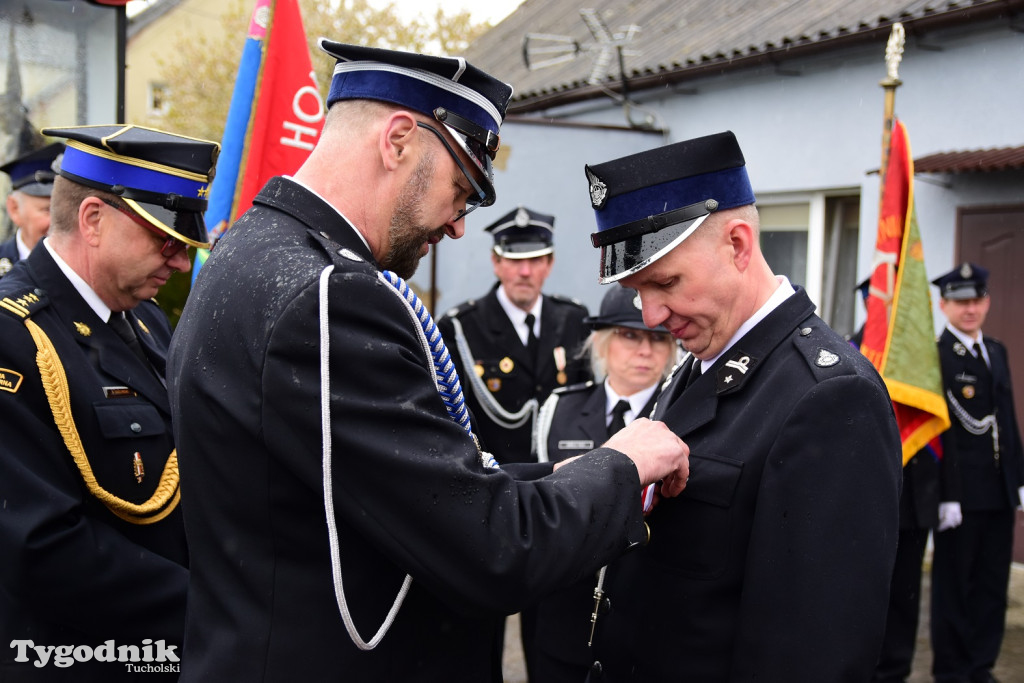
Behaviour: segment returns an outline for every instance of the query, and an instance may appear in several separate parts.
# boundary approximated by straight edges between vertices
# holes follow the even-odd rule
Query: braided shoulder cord
[[[951,390],[947,389],[946,394],[948,400],[958,420],[964,429],[969,433],[978,437],[991,429],[992,435],[994,452],[998,455],[999,451],[998,425],[995,414],[990,414],[979,420],[970,415],[959,403],[956,399]]]
[[[90,493],[99,500],[114,514],[123,520],[136,525],[147,525],[162,520],[175,509],[180,500],[179,477],[176,449],[172,451],[166,462],[157,487],[150,499],[143,504],[135,504],[113,495],[99,484],[93,472],[76,427],[70,405],[69,390],[65,371],[51,340],[35,322],[26,318],[24,322],[37,346],[36,359],[44,391],[51,409],[55,423]]]
[[[535,398],[531,398],[517,411],[513,413],[503,407],[486,387],[482,379],[474,373],[470,373],[469,382],[471,388],[478,399],[479,405],[491,421],[506,429],[515,429],[521,426],[531,419],[535,418],[539,407],[539,401]],[[457,318],[453,317],[451,319],[456,338],[456,347],[466,368],[472,367],[474,363],[473,357],[460,322]]]
[[[379,276],[394,288],[405,303],[413,319],[417,322],[422,333],[421,341],[426,343],[425,350],[433,365],[435,382],[450,417],[466,431],[480,447],[472,431],[470,420],[457,370],[453,362],[443,339],[429,312],[415,293],[401,277],[390,271],[382,271]],[[497,469],[499,465],[491,454],[480,450],[481,460],[486,468]]]

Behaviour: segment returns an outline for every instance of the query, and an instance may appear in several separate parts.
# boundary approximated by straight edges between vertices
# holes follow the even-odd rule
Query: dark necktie
[[[984,367],[987,372],[990,372],[990,369],[987,364],[980,344],[979,342],[975,342],[973,346],[973,350],[974,354]]]
[[[534,331],[534,324],[536,320],[535,316],[531,313],[526,315],[525,322],[528,330],[527,345],[526,343],[528,354],[532,363],[536,365],[539,345],[539,341]]]
[[[131,325],[123,312],[112,312],[111,317],[108,323],[118,335],[129,347],[132,351],[147,367],[151,367],[150,363]]]
[[[631,407],[629,402],[621,398],[613,408],[612,413],[612,419],[608,426],[608,435],[609,437],[616,433],[625,427],[625,422],[624,415]]]
[[[695,356],[685,383],[684,390],[694,383],[701,374],[701,368],[700,361]]]

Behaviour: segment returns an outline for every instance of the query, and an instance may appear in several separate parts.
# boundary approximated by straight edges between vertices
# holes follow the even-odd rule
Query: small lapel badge
[[[965,399],[972,399],[975,395],[976,391],[974,385],[966,385],[962,387],[961,392]]]
[[[499,361],[499,368],[503,373],[507,374],[511,372],[514,368],[514,363],[511,358],[506,356]]]
[[[139,452],[135,452],[133,456],[133,470],[137,483],[141,484],[145,474],[143,462]]]
[[[149,329],[142,320],[135,316],[135,320],[140,330],[147,335],[151,334]]]
[[[341,256],[351,261],[356,262],[362,262],[365,260],[363,258],[351,250],[347,248],[341,248],[338,252]]]
[[[492,393],[496,392],[500,390],[502,385],[502,380],[499,378],[491,378],[487,380],[487,387]]]
[[[84,323],[75,321],[74,324],[76,330],[81,336],[85,337],[89,337],[92,333],[90,327]]]
[[[0,258],[0,275],[3,275],[7,273],[12,269],[13,265],[12,261],[8,257]]]
[[[479,377],[483,377],[485,370],[483,365],[479,363],[475,363],[474,368],[475,374]]]
[[[953,346],[953,350],[955,354],[962,357],[966,355],[967,351],[966,347],[959,341],[956,341]]]
[[[824,368],[834,366],[840,362],[840,356],[825,349],[819,349],[817,358],[815,362],[817,366]]]

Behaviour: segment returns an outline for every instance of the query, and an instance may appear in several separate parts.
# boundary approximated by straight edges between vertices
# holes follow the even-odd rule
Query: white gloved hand
[[[1024,485],[1018,488],[1019,503],[1018,501],[1018,509],[1024,509]]]
[[[939,504],[939,521],[938,530],[939,532],[958,527],[962,522],[962,512],[960,502],[944,502]]]

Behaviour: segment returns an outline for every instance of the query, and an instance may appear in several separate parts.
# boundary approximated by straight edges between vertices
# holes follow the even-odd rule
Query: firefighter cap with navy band
[[[67,139],[64,152],[55,171],[61,176],[73,182],[118,196],[139,216],[164,233],[194,247],[209,248],[210,244],[203,216],[219,150],[219,144],[139,126],[114,124],[42,129],[43,134]]]
[[[512,87],[467,63],[464,58],[429,56],[415,53],[345,44],[321,38],[319,43],[322,50],[337,60],[327,99],[328,107],[341,99],[365,99],[387,102],[422,113],[444,126],[482,175],[482,196],[475,199],[477,205],[490,206],[495,200],[492,163],[500,145],[499,130],[512,94]]]
[[[745,166],[745,160],[733,133],[727,131],[676,143],[595,165],[585,167],[592,206],[595,212],[598,231],[591,235],[592,244],[601,250],[599,279],[602,284],[611,283],[641,270],[666,254],[692,234],[712,212],[754,204],[755,198]]]

